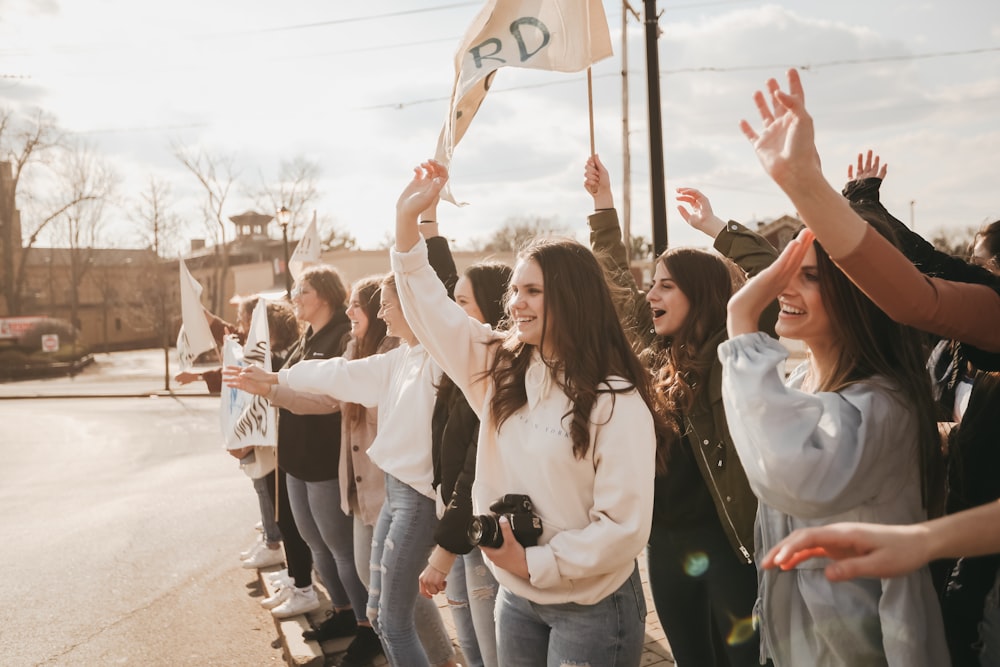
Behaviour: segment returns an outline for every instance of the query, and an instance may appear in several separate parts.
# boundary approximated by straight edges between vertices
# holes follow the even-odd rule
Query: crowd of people
[[[348,289],[333,267],[313,266],[297,280],[290,299],[302,333],[289,341],[287,304],[269,304],[274,372],[252,366],[223,368],[225,385],[263,397],[279,409],[277,457],[235,450],[260,497],[263,537],[245,560],[248,568],[287,562],[266,605],[277,616],[305,613],[320,605],[311,583],[314,567],[334,606],[332,615],[304,635],[315,640],[354,636],[341,665],[366,665],[382,651],[395,667],[454,665],[456,656],[432,595],[445,593],[466,664],[487,666],[640,665],[647,611],[636,559],[645,549],[653,602],[678,665],[1000,665],[1000,555],[1000,451],[995,438],[1000,356],[1000,222],[983,228],[967,260],[943,254],[895,219],[878,200],[887,169],[870,151],[849,167],[844,192],[832,188],[822,173],[801,82],[793,69],[785,92],[774,79],[754,96],[762,127],[740,124],[767,172],[795,205],[806,228],[780,252],[748,227],[718,217],[703,192],[682,187],[677,196],[684,221],[712,239],[714,251],[673,247],[655,260],[651,284],[642,288],[629,268],[607,170],[595,154],[584,166],[584,188],[593,200],[589,247],[569,239],[537,238],[519,252],[513,267],[487,261],[459,274],[437,222],[437,202],[448,171],[433,159],[420,164],[398,198],[390,274],[362,279]],[[787,372],[780,337],[805,345],[805,362]]]

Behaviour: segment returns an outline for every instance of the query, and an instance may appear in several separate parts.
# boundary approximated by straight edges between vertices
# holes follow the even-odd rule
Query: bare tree
[[[288,227],[289,238],[293,238],[302,233],[311,220],[314,206],[320,195],[317,183],[320,173],[319,164],[298,155],[290,161],[283,161],[280,166],[277,182],[268,183],[261,173],[260,182],[256,189],[249,193],[259,211],[273,214],[283,206],[291,212]],[[329,225],[329,220],[318,220],[318,227]]]
[[[322,250],[351,250],[357,248],[357,240],[349,231],[342,229],[338,226],[332,226],[326,230],[325,236],[321,236],[321,246]]]
[[[478,248],[484,252],[517,252],[535,238],[568,234],[570,232],[565,227],[556,223],[555,219],[535,216],[519,216],[509,218]]]
[[[232,188],[237,178],[233,165],[233,158],[229,156],[209,154],[202,150],[193,151],[180,146],[174,146],[175,155],[178,159],[198,181],[204,190],[203,211],[206,223],[216,242],[216,251],[220,259],[215,266],[211,298],[212,312],[222,312],[226,301],[224,290],[229,267],[229,253],[227,233],[227,219],[223,212]]]
[[[948,254],[965,258],[971,254],[972,244],[979,227],[970,225],[965,227],[957,229],[938,229],[936,233],[930,238],[930,242],[939,250]]]
[[[73,203],[54,219],[54,235],[69,251],[69,273],[70,317],[75,326],[79,320],[80,288],[84,278],[93,265],[95,249],[99,244],[106,204],[116,191],[120,178],[107,163],[97,157],[91,148],[84,144],[67,151],[58,172],[59,189],[65,193],[64,197]]]
[[[170,389],[169,351],[172,344],[173,325],[179,314],[179,304],[176,291],[177,279],[177,268],[164,260],[169,251],[180,239],[180,219],[172,210],[173,202],[169,185],[152,177],[132,209],[131,218],[136,224],[139,237],[144,244],[153,251],[153,255],[136,288],[137,307],[129,311],[136,320],[132,325],[138,328],[151,328],[161,342],[164,353],[164,390]]]
[[[0,162],[9,162],[11,171],[11,196],[7,197],[0,193],[0,221],[6,221],[0,241],[0,274],[3,280],[2,291],[10,314],[17,315],[24,311],[24,288],[28,255],[42,234],[52,222],[76,205],[102,198],[103,193],[86,189],[65,189],[60,186],[58,173],[52,167],[61,161],[52,159],[61,152],[63,138],[52,117],[39,110],[23,121],[18,121],[9,109],[0,109]],[[21,237],[17,238],[14,221],[19,217],[21,221]]]

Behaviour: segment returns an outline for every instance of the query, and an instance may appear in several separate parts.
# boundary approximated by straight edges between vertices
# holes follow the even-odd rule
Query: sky
[[[232,157],[239,179],[226,214],[240,214],[253,205],[246,193],[264,180],[276,180],[281,162],[303,157],[320,165],[318,212],[352,234],[363,248],[381,247],[392,232],[395,200],[418,162],[433,154],[454,79],[453,59],[463,33],[484,3],[449,0],[381,0],[377,3],[313,0],[177,0],[159,4],[127,0],[0,0],[0,106],[26,114],[37,108],[53,115],[69,137],[87,143],[122,175],[122,197],[136,198],[152,176],[171,184],[175,211],[185,220],[187,237],[204,237],[199,186],[174,156],[174,145]],[[659,0],[659,63],[669,244],[706,246],[709,241],[684,224],[672,195],[679,185],[701,188],[720,217],[752,222],[794,213],[793,207],[763,171],[737,125],[741,118],[758,121],[750,95],[772,76],[782,80],[788,67],[800,67],[826,177],[839,187],[858,151],[874,148],[890,166],[882,202],[921,234],[961,230],[1000,218],[996,181],[1000,168],[1000,3],[981,0],[782,1],[761,3],[742,0]],[[468,207],[441,206],[442,231],[461,248],[486,237],[509,218],[548,217],[585,241],[585,218],[593,206],[581,183],[589,146],[586,75],[505,68],[499,71],[490,93],[456,152],[451,168],[452,190]],[[615,54],[593,67],[595,143],[614,180],[617,203],[623,202],[622,4],[604,0]],[[631,16],[627,22],[632,231],[651,237],[645,45],[643,24]],[[106,229],[113,246],[135,245],[127,205],[108,208]],[[641,18],[643,0],[631,0]]]

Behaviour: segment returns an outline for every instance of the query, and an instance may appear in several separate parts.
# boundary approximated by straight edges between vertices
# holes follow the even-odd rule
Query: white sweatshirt
[[[469,316],[451,300],[427,261],[426,246],[422,240],[411,251],[391,254],[399,297],[410,327],[441,367],[459,386],[483,422],[479,434],[473,501],[475,513],[487,513],[489,504],[506,493],[526,494],[531,498],[544,529],[538,546],[526,549],[530,582],[490,564],[499,582],[515,594],[540,604],[594,604],[617,590],[632,574],[636,558],[647,542],[652,516],[655,443],[652,417],[644,401],[634,390],[618,394],[600,393],[591,416],[591,445],[584,459],[575,458],[565,416],[572,405],[536,353],[525,378],[528,403],[508,418],[498,431],[488,404],[494,388],[486,373],[493,361],[495,348],[489,344],[500,336]],[[617,388],[625,386],[621,379],[607,380]]]
[[[356,360],[337,358],[304,361],[278,372],[279,384],[288,386],[298,391],[331,396],[339,400],[378,408],[378,433],[367,454],[378,467],[425,496],[434,499],[431,436],[431,420],[440,370],[421,345],[410,347],[405,344],[388,352]]]

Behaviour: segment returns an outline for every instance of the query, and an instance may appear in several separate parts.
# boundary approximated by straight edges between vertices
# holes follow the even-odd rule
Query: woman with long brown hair
[[[485,523],[500,530],[500,545],[483,549],[501,586],[496,605],[498,660],[504,666],[547,664],[638,665],[643,646],[645,607],[635,559],[646,543],[651,518],[655,433],[650,384],[618,318],[604,273],[590,250],[571,240],[537,239],[517,256],[506,303],[512,326],[507,332],[493,332],[450,300],[427,263],[425,244],[418,230],[417,215],[438,195],[448,173],[437,161],[421,163],[397,202],[396,248],[391,256],[401,303],[415,332],[433,357],[462,391],[481,420],[472,508],[480,516],[500,508],[502,516]]]
[[[642,355],[654,373],[657,407],[670,429],[659,448],[652,526],[647,554],[650,591],[674,658],[679,666],[759,665],[759,637],[752,622],[758,576],[753,561],[753,530],[757,504],[729,434],[721,394],[722,367],[716,349],[726,338],[726,303],[748,274],[754,275],[772,262],[778,252],[763,238],[736,222],[726,223],[715,215],[707,197],[693,188],[678,189],[679,210],[688,224],[712,238],[716,252],[684,247],[669,249],[656,259],[652,283],[643,298],[628,268],[607,170],[596,155],[586,161],[584,188],[593,196],[595,212],[588,218],[593,249],[613,259],[621,285],[632,294]],[[761,315],[761,328],[772,334],[778,310],[776,303]]]
[[[921,338],[916,331],[892,321],[846,277],[808,231],[787,247],[779,258],[735,295],[728,305],[729,340],[718,348],[723,364],[723,395],[730,431],[751,485],[759,499],[756,546],[760,557],[794,529],[849,519],[888,523],[914,523],[925,519],[931,491],[928,481],[936,464],[939,442]],[[821,568],[807,562],[787,571],[763,570],[760,583],[761,649],[776,665],[877,664],[927,666],[949,664],[940,611],[927,568],[899,579],[829,583]],[[789,353],[757,327],[761,310],[777,297],[780,307],[777,333],[805,343],[809,356],[783,383],[778,369]]]

